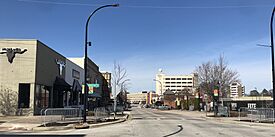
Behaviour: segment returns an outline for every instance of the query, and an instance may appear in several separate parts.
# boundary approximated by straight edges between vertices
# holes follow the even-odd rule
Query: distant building
[[[127,98],[128,102],[136,104],[145,104],[146,103],[146,99],[147,93],[129,93],[128,95],[127,93]]]
[[[143,91],[139,93],[131,93],[127,94],[127,98],[128,102],[136,104],[152,104],[156,102],[158,98],[158,95],[156,93],[149,91],[151,92]]]
[[[156,76],[156,93],[160,95],[162,95],[165,91],[169,89],[170,90],[173,92],[176,92],[181,91],[186,88],[190,89],[194,92],[195,90],[198,86],[198,75],[195,73],[188,75],[166,75],[160,71]]]
[[[231,98],[235,98],[244,96],[245,91],[244,90],[244,86],[243,88],[241,84],[237,82],[234,82],[230,84],[230,96]]]
[[[107,72],[101,72],[102,75],[106,80],[108,84],[108,87],[111,88],[111,73]]]

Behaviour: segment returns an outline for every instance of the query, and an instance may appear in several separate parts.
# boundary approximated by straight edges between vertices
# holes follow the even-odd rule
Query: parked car
[[[163,105],[165,106],[159,106],[158,109],[163,110],[171,110],[171,107],[167,105]]]

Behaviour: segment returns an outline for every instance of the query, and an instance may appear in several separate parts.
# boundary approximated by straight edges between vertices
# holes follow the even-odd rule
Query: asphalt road
[[[85,133],[89,136],[94,137],[127,137],[131,136],[138,137],[198,137],[262,137],[275,136],[275,127],[268,126],[264,127],[258,126],[252,126],[245,124],[225,123],[214,120],[202,118],[190,115],[182,114],[170,113],[163,111],[152,109],[138,108],[134,108],[131,112],[132,116],[132,120],[119,124],[102,127],[95,129],[71,132],[75,134],[81,133]]]
[[[123,123],[105,126],[92,129],[72,130],[62,131],[47,133],[43,133],[43,135],[77,136],[102,137],[166,137],[228,137],[262,137],[275,136],[275,127],[269,126],[251,126],[247,124],[226,123],[210,119],[207,119],[195,116],[190,115],[190,113],[172,113],[153,109],[137,108],[133,108],[131,112],[131,119]],[[38,136],[33,134],[32,134],[34,136]]]

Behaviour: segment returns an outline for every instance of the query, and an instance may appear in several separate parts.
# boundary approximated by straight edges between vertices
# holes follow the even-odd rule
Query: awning
[[[90,97],[93,98],[91,97],[96,98],[101,98],[101,95],[99,93],[95,92],[91,93],[93,94],[88,94],[88,97]]]
[[[57,77],[56,78],[54,84],[54,88],[57,90],[65,91],[69,91],[71,87],[72,86],[68,84],[63,78]]]
[[[81,86],[77,80],[74,80],[72,88],[72,91],[79,92],[83,91],[82,90],[82,87]]]

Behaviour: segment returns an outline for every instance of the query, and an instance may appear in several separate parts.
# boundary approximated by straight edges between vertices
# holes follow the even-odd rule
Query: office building
[[[234,82],[230,84],[230,97],[232,98],[236,98],[244,96],[245,91],[244,90],[244,86],[243,88],[241,84],[237,82]]]
[[[159,72],[156,76],[155,80],[156,84],[156,93],[160,95],[162,95],[165,91],[169,89],[170,91],[175,92],[181,91],[186,88],[187,88],[194,92],[195,90],[198,86],[198,75],[195,73],[188,75],[167,75],[165,74],[161,71],[159,71]]]

